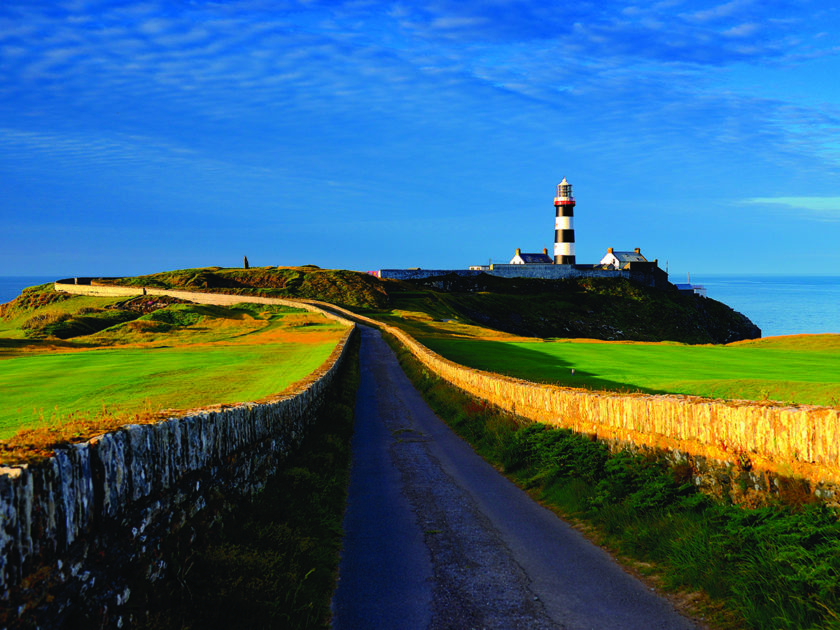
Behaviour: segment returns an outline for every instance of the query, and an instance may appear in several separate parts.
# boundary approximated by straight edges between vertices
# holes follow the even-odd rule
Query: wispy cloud
[[[220,174],[236,173],[243,178],[264,178],[277,175],[266,168],[255,165],[228,162],[205,155],[189,147],[177,145],[165,139],[129,134],[107,134],[87,132],[32,132],[0,127],[0,153],[7,156],[17,156],[11,165],[4,165],[8,171],[24,172],[41,168],[45,166],[63,176],[80,176],[97,173],[104,174],[110,169],[135,172],[139,180],[143,168],[153,165],[158,169],[170,169],[192,176],[199,174],[211,178]]]
[[[744,200],[742,203],[781,207],[780,210],[813,219],[828,221],[840,221],[840,197],[813,197],[803,196],[801,197],[758,197]]]
[[[607,154],[645,146],[666,156],[747,146],[783,159],[795,154],[840,164],[840,153],[834,150],[840,112],[790,103],[784,94],[772,99],[720,89],[718,82],[731,66],[781,64],[834,51],[838,43],[827,26],[837,21],[837,10],[822,8],[819,23],[810,25],[808,12],[786,0],[666,1],[651,4],[619,0],[555,4],[540,0],[401,2],[384,9],[379,2],[287,2],[187,3],[70,1],[57,5],[6,0],[0,9],[0,114],[8,129],[21,133],[47,129],[58,136],[55,147],[93,127],[101,142],[73,144],[104,156],[143,156],[150,161],[168,159],[164,153],[127,150],[127,136],[155,137],[203,155],[212,150],[231,163],[256,162],[258,157],[283,165],[290,155],[305,168],[324,168],[326,145],[334,156],[375,154],[375,146],[409,156],[426,139],[446,137],[447,146],[458,146],[459,139],[486,134],[486,142],[559,129],[579,146]],[[19,146],[19,151],[35,151],[35,142]]]
[[[747,7],[754,4],[756,0],[731,0],[729,2],[718,4],[709,8],[682,15],[690,20],[703,23],[715,20],[732,17]]]

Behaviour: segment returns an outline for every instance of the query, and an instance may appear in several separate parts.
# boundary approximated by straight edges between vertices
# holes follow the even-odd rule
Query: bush
[[[145,321],[154,322],[160,325],[156,330],[167,330],[173,328],[190,326],[201,321],[203,316],[194,305],[173,305],[152,312],[139,318],[139,321]]]

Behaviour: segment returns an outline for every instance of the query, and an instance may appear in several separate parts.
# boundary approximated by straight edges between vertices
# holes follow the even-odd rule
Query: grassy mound
[[[52,336],[61,339],[67,339],[81,336],[90,335],[118,324],[135,319],[138,316],[130,311],[119,309],[104,309],[87,307],[73,314],[64,312],[38,313],[27,319],[22,325],[27,337],[41,339]]]
[[[380,309],[388,307],[388,297],[380,281],[368,274],[344,270],[323,270],[313,267],[268,267],[245,269],[211,267],[206,268],[178,270],[130,278],[104,279],[99,282],[170,289],[201,290],[213,290],[225,293],[248,294],[321,300],[345,306],[372,309]]]
[[[68,294],[58,292],[54,290],[52,282],[40,285],[33,286],[24,289],[18,297],[6,303],[0,304],[0,318],[7,319],[18,313],[32,310],[42,308],[50,304],[68,299],[73,297]]]

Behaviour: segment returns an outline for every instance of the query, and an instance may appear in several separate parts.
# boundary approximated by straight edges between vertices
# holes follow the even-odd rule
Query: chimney
[[[614,249],[613,247],[609,247],[607,253],[611,254],[614,253]]]
[[[546,255],[547,255],[548,250],[546,249],[548,248],[543,248],[543,254]]]
[[[520,248],[516,248],[515,256],[520,256],[521,254],[521,250]]]
[[[639,249],[638,247],[634,249],[635,253],[639,254],[641,253],[640,251],[640,247]]]

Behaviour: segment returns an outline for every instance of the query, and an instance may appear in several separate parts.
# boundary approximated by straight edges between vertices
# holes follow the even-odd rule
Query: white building
[[[640,248],[636,248],[633,252],[625,251],[615,251],[611,246],[605,255],[602,259],[599,264],[605,266],[615,269],[625,269],[628,264],[635,263],[645,263],[649,261],[640,253]]]

